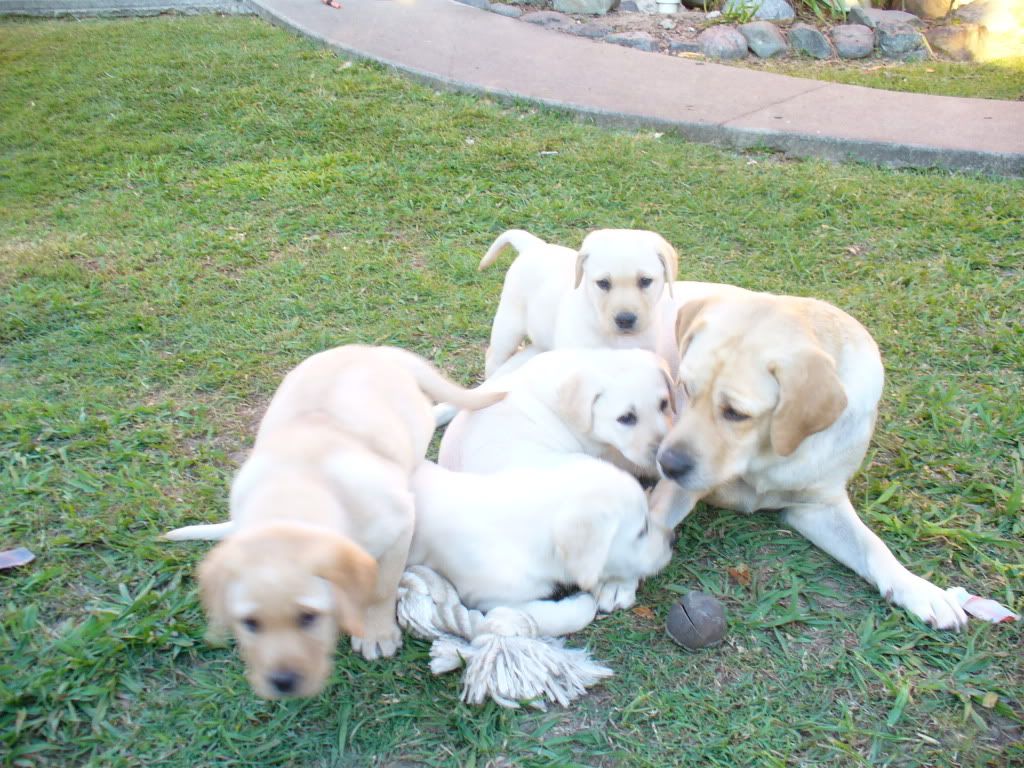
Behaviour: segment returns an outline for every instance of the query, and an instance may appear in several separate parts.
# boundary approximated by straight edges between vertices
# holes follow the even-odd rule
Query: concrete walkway
[[[740,148],[768,147],[794,155],[912,167],[935,167],[1024,177],[1024,103],[908,94],[789,77],[639,51],[560,33],[448,0],[343,0],[341,10],[329,8],[317,0],[215,0],[0,0],[0,14],[77,15],[136,15],[166,11],[238,11],[253,8],[262,16],[351,56],[375,60],[435,85],[505,97],[519,98],[587,115],[611,124],[676,132],[693,140]]]
[[[672,131],[692,139],[740,148],[763,146],[797,155],[915,167],[938,167],[1024,177],[1024,103],[908,94],[801,79],[644,52],[555,32],[448,0],[342,0],[341,10],[326,7],[317,0],[250,0],[260,15],[347,54],[377,61],[434,84],[504,97],[516,97],[589,115],[614,124]]]

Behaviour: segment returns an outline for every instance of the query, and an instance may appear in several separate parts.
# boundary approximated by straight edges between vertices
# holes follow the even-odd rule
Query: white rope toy
[[[538,623],[525,611],[503,607],[494,608],[486,614],[464,607],[453,585],[426,566],[413,566],[405,571],[399,584],[397,612],[399,624],[415,636],[432,640],[430,669],[435,674],[444,674],[465,665],[461,698],[466,703],[481,704],[489,697],[503,707],[518,708],[522,701],[544,711],[548,700],[564,707],[584,694],[587,688],[612,675],[612,670],[592,660],[585,649],[566,649],[561,638],[538,637]]]

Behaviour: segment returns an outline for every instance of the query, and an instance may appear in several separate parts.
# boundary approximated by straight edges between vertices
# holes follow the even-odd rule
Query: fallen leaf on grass
[[[982,708],[993,709],[998,702],[999,696],[993,692],[988,692],[983,697],[981,701]]]
[[[729,575],[734,581],[743,586],[749,586],[751,579],[751,573],[749,568],[746,564],[742,563],[734,567],[727,567],[727,571]]]
[[[632,609],[632,613],[639,618],[647,620],[654,619],[655,615],[652,609],[646,606],[639,605]]]

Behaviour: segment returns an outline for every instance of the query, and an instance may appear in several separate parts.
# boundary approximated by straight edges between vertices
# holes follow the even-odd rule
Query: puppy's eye
[[[641,289],[645,289],[649,287],[653,283],[653,279],[649,277],[642,277],[638,279],[638,284]]]
[[[637,422],[637,418],[636,413],[630,412],[622,415],[617,419],[618,423],[619,423],[625,426],[634,426]]]
[[[669,403],[668,399],[662,399],[659,406],[659,410],[664,413],[669,407]]]
[[[741,422],[750,418],[749,415],[741,413],[730,406],[727,406],[723,409],[722,414],[723,418],[729,421],[736,422]]]
[[[596,284],[602,291],[610,291],[611,287],[611,283],[609,279],[603,279],[596,280]]]
[[[259,620],[252,617],[246,617],[241,620],[241,623],[246,630],[253,633],[257,633],[260,631],[261,627]]]
[[[310,611],[302,611],[297,618],[297,625],[301,628],[308,628],[314,624],[318,617],[317,613]]]

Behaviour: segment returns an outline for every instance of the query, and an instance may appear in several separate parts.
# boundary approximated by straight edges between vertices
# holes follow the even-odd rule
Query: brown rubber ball
[[[725,636],[726,628],[725,610],[723,604],[713,596],[697,591],[691,591],[670,608],[665,627],[670,638],[687,650],[694,651],[720,644]]]

